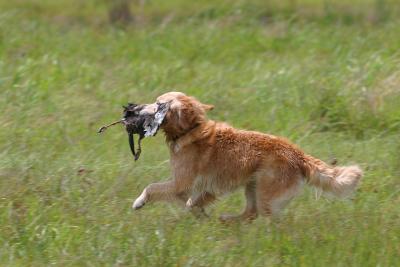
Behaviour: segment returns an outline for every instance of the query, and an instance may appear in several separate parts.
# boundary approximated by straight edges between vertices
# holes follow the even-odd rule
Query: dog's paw
[[[137,210],[143,207],[146,203],[146,194],[144,191],[134,202],[132,206],[133,209],[136,210]]]
[[[145,205],[145,202],[141,200],[135,200],[135,201],[132,206],[133,209],[136,210],[137,210],[141,208]]]
[[[190,210],[191,209],[192,209],[194,205],[194,200],[193,202],[192,198],[189,198],[186,203],[186,208]]]

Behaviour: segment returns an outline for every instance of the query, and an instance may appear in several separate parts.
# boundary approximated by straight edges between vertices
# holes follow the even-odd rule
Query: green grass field
[[[395,0],[334,1],[302,0],[272,1],[250,0],[213,1],[157,0],[131,3],[135,21],[129,25],[109,25],[106,1],[0,0],[0,266],[349,266],[400,266],[400,4]],[[166,91],[182,91],[216,107],[209,115],[212,119],[227,121],[235,127],[266,132],[287,137],[308,153],[327,161],[335,157],[341,165],[357,163],[366,171],[360,187],[350,200],[338,200],[322,197],[317,201],[313,188],[308,188],[290,204],[278,220],[271,221],[260,218],[251,224],[221,225],[217,218],[221,213],[240,212],[244,204],[243,192],[239,191],[224,198],[208,209],[211,219],[197,220],[179,206],[159,203],[148,206],[137,212],[131,210],[132,202],[146,185],[169,178],[168,153],[162,135],[144,140],[142,157],[135,163],[130,153],[126,134],[122,128],[112,128],[103,135],[96,134],[98,127],[121,117],[121,106],[128,102],[149,103]]]

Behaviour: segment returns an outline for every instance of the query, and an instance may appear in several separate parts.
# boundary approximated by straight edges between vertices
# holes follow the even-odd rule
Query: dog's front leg
[[[162,201],[167,201],[178,200],[182,201],[182,198],[176,189],[175,181],[171,180],[170,181],[150,184],[146,187],[138,198],[133,202],[132,208],[136,210],[142,208],[145,204],[149,202]]]
[[[214,195],[207,192],[194,192],[189,198],[186,203],[186,208],[190,211],[197,217],[202,217],[206,216],[207,218],[207,215],[204,210],[204,207],[212,202],[216,199]]]
[[[206,192],[192,192],[191,196],[189,198],[186,203],[186,208],[190,210],[195,207],[198,206],[203,206],[198,204],[201,204],[203,196],[204,194],[205,196]]]
[[[195,192],[190,196],[186,203],[186,207],[192,214],[198,218],[201,218],[208,217],[204,209],[204,207],[213,202],[216,198],[213,194],[206,192]]]

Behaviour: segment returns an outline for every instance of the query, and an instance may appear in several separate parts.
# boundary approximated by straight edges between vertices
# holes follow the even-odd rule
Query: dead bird
[[[147,109],[147,105],[140,105],[132,103],[128,103],[128,105],[123,107],[123,118],[110,124],[101,127],[98,131],[98,133],[103,133],[107,128],[117,124],[123,123],[128,134],[128,138],[130,149],[134,157],[135,161],[139,159],[141,152],[141,141],[144,137],[153,136],[157,134],[159,128],[162,123],[167,112],[169,103],[161,103],[154,107],[151,113]],[[138,149],[135,151],[134,134],[139,134],[138,145]]]

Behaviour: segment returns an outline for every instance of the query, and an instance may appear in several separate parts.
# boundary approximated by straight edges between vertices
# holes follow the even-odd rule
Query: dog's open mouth
[[[157,109],[154,114],[150,113],[141,113],[142,109],[147,105],[140,105],[136,104],[128,103],[128,105],[123,107],[123,118],[120,120],[107,125],[102,127],[98,131],[98,133],[102,133],[109,127],[118,124],[122,123],[125,127],[128,134],[128,138],[130,149],[134,157],[135,161],[139,159],[141,152],[141,141],[144,137],[157,135],[156,134],[164,118],[169,107],[169,103],[157,104]],[[135,150],[134,134],[139,134],[138,144],[138,148],[139,149]]]

